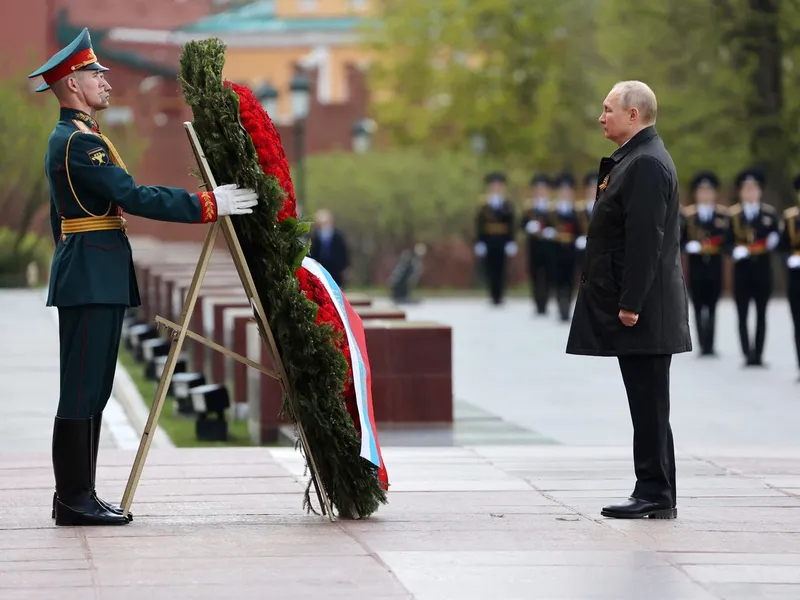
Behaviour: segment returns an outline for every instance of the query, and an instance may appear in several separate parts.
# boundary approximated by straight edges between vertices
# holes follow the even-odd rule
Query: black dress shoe
[[[631,497],[627,500],[618,504],[605,506],[601,511],[602,516],[617,518],[634,519],[641,518],[668,519],[675,519],[677,516],[677,507],[666,504],[652,502]]]

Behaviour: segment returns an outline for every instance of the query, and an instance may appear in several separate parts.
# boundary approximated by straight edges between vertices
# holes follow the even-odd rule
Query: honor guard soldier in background
[[[727,208],[716,204],[719,181],[716,175],[710,171],[696,174],[691,183],[691,188],[696,203],[683,208],[681,223],[681,246],[688,257],[689,291],[693,303],[701,355],[706,356],[714,355],[715,311],[722,292],[723,264],[723,251],[730,235],[730,219]]]
[[[479,210],[476,221],[477,238],[474,250],[477,256],[484,259],[485,270],[488,280],[491,299],[494,306],[502,303],[506,287],[507,258],[516,254],[517,248],[514,238],[514,223],[515,217],[513,207],[506,196],[506,176],[502,173],[492,173],[486,176],[485,181],[488,186],[484,204]]]
[[[740,202],[730,208],[731,222],[730,245],[733,262],[734,296],[737,308],[740,342],[748,366],[763,366],[762,357],[766,333],[766,312],[772,289],[772,270],[770,252],[776,248],[779,242],[779,219],[774,208],[760,201],[766,178],[760,168],[741,171],[735,180]],[[756,329],[754,343],[750,343],[747,320],[750,302],[755,302],[756,314]]]
[[[796,205],[784,211],[781,226],[781,241],[778,247],[784,256],[787,269],[787,293],[793,324],[797,360],[800,367],[800,206]],[[800,174],[794,179],[794,187],[796,194],[796,202],[800,203]]]
[[[575,209],[578,221],[579,235],[575,242],[576,252],[576,256],[575,260],[577,265],[582,265],[585,254],[585,248],[587,240],[587,234],[597,193],[598,180],[596,171],[585,174],[583,182],[584,188],[584,200],[575,203]]]
[[[553,276],[560,319],[565,323],[570,319],[570,310],[575,283],[575,276],[576,242],[579,230],[578,217],[575,209],[574,198],[575,178],[569,173],[562,173],[555,179],[556,197],[550,221],[556,232],[553,251],[554,257]]]
[[[57,525],[103,525],[128,523],[120,508],[96,497],[95,478],[102,414],[112,391],[123,319],[126,309],[141,304],[123,212],[157,220],[190,223],[209,223],[224,215],[250,213],[257,200],[255,192],[229,185],[198,194],[175,188],[136,185],[112,143],[101,131],[93,114],[109,106],[111,86],[105,79],[106,68],[97,61],[87,28],[70,44],[28,77],[42,76],[44,82],[36,91],[52,90],[60,104],[60,116],[49,139],[44,166],[50,189],[51,226],[55,243],[47,305],[58,307],[60,352],[60,395],[53,429],[52,456],[56,490],[53,500],[53,515]]]
[[[553,281],[554,253],[554,238],[557,232],[550,222],[552,209],[551,192],[551,183],[548,177],[542,174],[536,174],[531,181],[531,195],[530,206],[523,214],[521,221],[521,227],[526,232],[527,260],[529,278],[537,314],[542,315],[546,314],[547,306]]]

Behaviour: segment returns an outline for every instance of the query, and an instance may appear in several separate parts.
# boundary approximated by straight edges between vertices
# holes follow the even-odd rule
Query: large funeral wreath
[[[232,183],[257,190],[261,202],[253,214],[232,219],[284,365],[297,409],[294,415],[284,399],[281,413],[302,424],[318,469],[318,474],[340,517],[363,517],[371,515],[386,499],[387,480],[385,471],[360,456],[361,444],[352,378],[352,364],[343,322],[324,287],[316,277],[300,266],[309,249],[303,239],[310,229],[309,223],[298,220],[295,195],[288,165],[278,131],[249,88],[222,79],[226,47],[219,39],[187,42],[181,57],[180,81],[186,101],[193,111],[193,124],[217,184]],[[308,488],[304,498],[304,506],[311,509]]]

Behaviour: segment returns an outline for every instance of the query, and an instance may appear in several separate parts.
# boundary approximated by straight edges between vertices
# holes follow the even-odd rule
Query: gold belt
[[[63,235],[70,234],[93,231],[114,230],[126,231],[126,220],[118,216],[103,216],[101,217],[91,217],[68,219],[62,219],[61,224],[61,230]]]

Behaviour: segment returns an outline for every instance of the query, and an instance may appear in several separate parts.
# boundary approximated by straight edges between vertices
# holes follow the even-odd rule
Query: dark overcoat
[[[603,356],[616,356],[642,354],[672,354],[692,351],[688,315],[688,299],[681,262],[678,177],[674,163],[653,126],[642,130],[600,164],[597,197],[588,231],[586,249],[578,294],[567,345],[567,354]],[[617,317],[621,308],[640,314],[634,327],[625,327]]]

